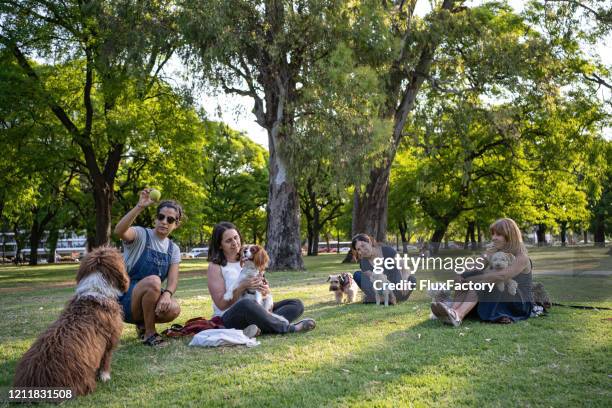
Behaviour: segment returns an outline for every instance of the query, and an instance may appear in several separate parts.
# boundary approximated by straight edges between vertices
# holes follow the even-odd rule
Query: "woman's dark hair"
[[[242,243],[242,237],[239,230],[237,228],[233,223],[224,221],[220,222],[214,226],[211,238],[209,244],[208,261],[223,266],[227,266],[227,260],[221,247],[222,240],[224,232],[231,229],[236,229]]]
[[[187,218],[180,203],[174,200],[164,200],[159,203],[156,210],[156,214],[160,213],[161,209],[166,208],[170,208],[174,209],[177,213],[178,217],[177,221],[179,222],[186,218]]]
[[[360,241],[366,242],[374,246],[376,242],[374,238],[364,233],[359,233],[353,237],[351,243],[351,247],[353,251],[356,251],[356,244],[359,240]]]
[[[351,252],[355,260],[359,260],[359,256],[357,255],[356,244],[358,241],[362,241],[370,244],[374,247],[376,244],[376,242],[374,238],[364,233],[359,233],[352,238],[351,245]]]

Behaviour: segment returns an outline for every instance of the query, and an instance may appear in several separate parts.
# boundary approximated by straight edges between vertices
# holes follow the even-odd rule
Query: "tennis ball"
[[[149,192],[149,198],[150,196],[151,200],[156,201],[156,202],[160,200],[161,196],[161,194],[159,190],[153,189]]]

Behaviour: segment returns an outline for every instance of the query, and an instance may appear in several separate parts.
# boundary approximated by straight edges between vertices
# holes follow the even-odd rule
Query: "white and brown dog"
[[[52,324],[35,342],[17,365],[13,386],[18,387],[63,387],[72,389],[76,395],[84,395],[94,391],[96,387],[96,375],[103,381],[110,380],[110,369],[112,353],[118,343],[123,327],[122,309],[117,301],[118,297],[128,289],[129,281],[122,256],[117,249],[109,247],[100,247],[87,254],[82,260],[76,278],[77,286],[75,295],[69,302],[57,321]]]
[[[261,276],[264,282],[267,283],[265,279],[265,270],[269,263],[269,257],[264,248],[258,245],[246,245],[241,249],[243,266],[238,278],[229,284],[224,295],[224,299],[230,301],[233,297],[233,293],[243,280],[252,278],[257,276]],[[287,321],[284,317],[272,313],[273,305],[273,298],[270,292],[265,298],[260,291],[246,290],[240,298],[249,298],[254,300],[270,313],[282,320]]]
[[[499,270],[504,269],[508,267],[514,262],[515,258],[513,254],[502,252],[496,252],[491,255],[489,262],[489,270]],[[507,289],[508,293],[513,296],[517,294],[518,283],[512,279],[508,279],[508,280],[496,283],[496,288],[501,292]]]
[[[343,273],[335,275],[330,275],[326,281],[330,283],[329,287],[329,291],[333,291],[335,294],[336,303],[341,304],[346,296],[346,303],[351,303],[355,302],[357,294],[359,290],[358,286],[349,273]]]

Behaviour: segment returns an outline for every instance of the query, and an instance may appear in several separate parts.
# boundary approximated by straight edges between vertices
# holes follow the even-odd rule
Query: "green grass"
[[[187,347],[189,339],[174,340],[167,349],[153,350],[140,345],[131,326],[126,326],[119,349],[114,353],[112,381],[98,386],[96,393],[64,404],[68,406],[262,406],[381,406],[608,406],[612,396],[611,311],[587,311],[557,307],[550,315],[507,326],[468,321],[456,329],[428,320],[430,303],[423,292],[415,292],[409,301],[389,308],[358,304],[336,306],[325,283],[327,274],[355,270],[355,265],[342,265],[338,255],[326,255],[306,260],[308,271],[268,273],[276,300],[298,297],[305,302],[307,316],[317,319],[317,329],[306,334],[261,336],[261,346],[249,349],[243,347],[207,349]],[[52,285],[73,279],[76,265],[30,267],[0,267],[0,309],[4,317],[0,323],[0,387],[9,387],[18,360],[38,335],[56,318],[73,291],[73,287]],[[566,296],[568,291],[599,306],[612,307],[612,276],[546,275],[540,277],[555,298]],[[183,273],[204,270],[206,263],[191,260],[181,265],[182,275],[177,296],[183,309],[178,323],[195,316],[211,316],[211,301],[206,289],[206,278],[201,273]],[[557,270],[563,250],[532,250],[537,267],[543,270]],[[588,253],[595,270],[611,270],[605,250],[594,250]],[[417,278],[428,279],[431,273],[425,272]]]

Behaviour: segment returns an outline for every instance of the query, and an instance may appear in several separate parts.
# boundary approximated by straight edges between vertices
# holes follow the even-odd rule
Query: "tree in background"
[[[267,130],[269,151],[269,181],[266,248],[271,258],[270,269],[302,269],[300,238],[299,203],[296,187],[288,169],[289,161],[285,153],[288,149],[299,151],[294,139],[296,118],[302,107],[302,96],[311,86],[310,70],[319,61],[326,58],[336,45],[341,31],[347,26],[343,2],[324,0],[296,1],[260,1],[256,2],[236,0],[228,1],[203,0],[183,2],[183,31],[191,47],[186,59],[195,64],[195,70],[227,93],[251,97],[254,103],[253,111],[259,125]]]
[[[134,123],[124,120],[125,112],[135,106],[142,106],[149,98],[159,98],[158,75],[174,51],[178,38],[172,24],[173,5],[156,2],[109,2],[94,0],[85,2],[73,1],[56,3],[39,0],[7,0],[0,4],[1,21],[0,44],[11,53],[29,80],[28,92],[34,94],[57,119],[81,151],[79,170],[85,177],[91,188],[95,210],[95,234],[89,242],[94,247],[109,242],[111,227],[111,209],[114,197],[115,180],[122,155],[134,134]],[[62,69],[73,68],[72,75],[67,83],[62,82],[54,72],[41,73],[30,59],[34,56],[54,61],[52,68]],[[70,93],[60,92],[70,86]]]
[[[261,242],[265,234],[265,224],[262,226],[268,194],[268,172],[267,163],[268,155],[264,148],[249,139],[244,135],[229,128],[222,124],[215,124],[216,129],[207,137],[206,152],[206,158],[203,171],[202,186],[205,192],[205,198],[200,207],[203,219],[212,231],[213,225],[221,221],[229,221],[235,223],[244,235],[243,239],[251,239],[253,243]]]
[[[612,231],[612,143],[608,141],[604,143],[600,143],[597,148],[601,147],[600,151],[604,151],[605,163],[605,174],[602,175],[602,184],[603,190],[599,199],[592,197],[589,198],[589,206],[591,213],[590,225],[594,235],[594,241],[596,246],[605,246],[606,239],[606,235]]]

